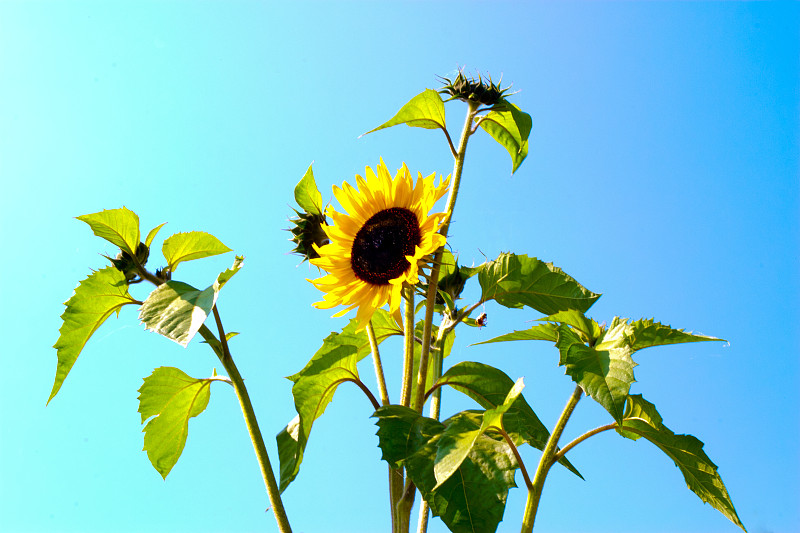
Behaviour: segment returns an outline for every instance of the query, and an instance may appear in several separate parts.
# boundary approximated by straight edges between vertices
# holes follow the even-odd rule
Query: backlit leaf
[[[735,524],[746,531],[740,520],[722,480],[717,471],[717,467],[703,451],[703,442],[690,435],[676,435],[662,423],[662,419],[654,405],[643,399],[641,395],[629,395],[628,400],[620,434],[634,440],[643,437],[654,444],[672,459],[683,475],[689,489],[697,495],[702,501],[711,505]]]
[[[97,213],[79,216],[77,219],[87,223],[91,228],[94,234],[112,243],[133,257],[140,241],[139,218],[134,212],[123,207],[118,209],[106,210]]]
[[[530,115],[521,111],[516,105],[506,101],[504,106],[496,108],[484,116],[475,117],[479,125],[507,150],[512,160],[512,174],[517,170],[528,154],[528,138],[533,124]]]
[[[242,267],[243,257],[237,256],[233,266],[220,274],[212,285],[203,290],[197,289],[188,284],[178,281],[169,281],[156,288],[148,297],[142,305],[140,309],[139,319],[143,322],[148,330],[154,331],[186,347],[203,324],[215,304],[221,289],[230,278]]]
[[[322,215],[322,198],[314,179],[312,165],[310,165],[303,177],[294,189],[294,194],[297,204],[305,211],[313,214]]]
[[[63,322],[59,331],[60,335],[54,346],[57,350],[58,359],[55,380],[48,402],[56,395],[89,338],[114,311],[118,313],[123,305],[139,303],[128,294],[128,286],[123,273],[113,267],[108,267],[93,273],[80,283],[73,295],[65,304],[66,308],[61,317]]]
[[[640,350],[648,347],[680,343],[711,341],[719,341],[726,342],[725,340],[709,336],[700,335],[690,332],[686,332],[682,329],[675,329],[668,325],[664,325],[655,321],[652,319],[642,319],[628,323],[630,327],[629,335],[631,338],[631,344],[634,350]]]
[[[232,251],[214,236],[205,232],[193,231],[194,232],[181,233],[175,234],[167,238],[162,245],[162,252],[169,265],[170,270],[174,272],[179,263],[186,261],[208,257]]]
[[[163,478],[167,476],[178,460],[184,448],[188,432],[189,418],[198,416],[207,407],[210,396],[210,385],[213,380],[192,378],[176,368],[168,367],[160,367],[147,377],[139,391],[139,410],[143,424],[149,419],[144,429],[144,448],[151,463]]]
[[[619,328],[607,330],[600,343],[593,347],[587,346],[577,333],[563,323],[558,328],[558,339],[556,343],[561,355],[559,364],[565,366],[567,374],[591,397],[599,403],[619,422],[622,418],[626,401],[631,385],[634,381],[633,369],[636,365],[631,357],[633,352]]]
[[[475,345],[501,342],[524,340],[547,340],[555,343],[557,339],[557,327],[552,324],[538,324],[527,330],[516,331],[495,337],[491,339],[477,343]]]
[[[386,128],[400,124],[406,124],[411,127],[419,127],[429,129],[433,129],[440,128],[446,130],[445,113],[444,104],[438,92],[430,89],[427,89],[413,98],[398,111],[393,118],[380,126],[364,134],[365,135]]]
[[[380,408],[373,416],[377,418],[379,444],[385,460],[394,467],[404,466],[407,473],[429,505],[434,516],[439,516],[453,533],[494,532],[503,516],[508,490],[515,486],[514,475],[518,465],[507,443],[484,435],[477,438],[457,470],[438,487],[434,473],[434,463],[442,435],[448,426],[455,423],[463,426],[464,430],[478,429],[481,424],[481,413],[464,411],[442,423],[422,416],[411,409],[401,406],[393,405]]]
[[[338,385],[346,381],[358,379],[357,363],[371,353],[368,337],[364,329],[357,331],[357,323],[354,318],[340,333],[331,333],[324,341],[322,346],[300,372],[288,377],[294,384],[292,389],[297,415],[276,437],[280,462],[280,490],[284,491],[297,475],[314,421],[321,416],[332,399]],[[390,335],[402,334],[389,313],[379,309],[373,316],[372,321],[377,340],[381,342]]]
[[[167,222],[165,222],[154,228],[149,232],[145,240],[145,244],[149,249],[152,243],[152,242],[159,231],[166,223]]]
[[[503,252],[497,259],[486,264],[479,274],[479,280],[482,290],[482,300],[487,301],[493,299],[503,306],[511,308],[520,308],[527,306],[547,315],[570,309],[576,309],[584,313],[601,296],[586,289],[570,276],[557,267],[526,255],[517,255]]]

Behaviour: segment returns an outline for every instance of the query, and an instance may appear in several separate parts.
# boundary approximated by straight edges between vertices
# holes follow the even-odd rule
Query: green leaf
[[[294,195],[297,203],[305,212],[322,216],[322,198],[315,181],[312,168],[313,165],[310,165],[303,177],[294,189]]]
[[[365,135],[386,128],[401,124],[406,124],[410,127],[419,127],[429,129],[441,128],[442,130],[446,130],[445,114],[444,104],[438,92],[430,89],[427,89],[413,98],[398,111],[393,118],[380,126],[363,134]]]
[[[204,258],[232,251],[214,236],[204,232],[196,231],[191,232],[174,234],[165,240],[162,246],[162,252],[169,265],[170,270],[174,272],[180,262]]]
[[[145,240],[145,244],[149,249],[158,231],[167,223],[165,222],[154,228],[149,232]]]
[[[735,510],[734,506],[715,465],[703,450],[704,443],[691,435],[677,435],[661,423],[662,419],[653,404],[643,399],[641,395],[629,395],[628,400],[620,434],[634,440],[643,437],[655,445],[671,458],[683,475],[689,489],[697,495],[704,503],[708,503],[734,523],[746,531]]]
[[[93,273],[80,283],[73,295],[65,304],[66,308],[61,317],[63,323],[59,330],[60,335],[54,346],[58,359],[55,380],[48,402],[56,395],[89,338],[114,311],[118,312],[123,305],[139,303],[128,294],[128,286],[123,273],[113,267],[108,267]]]
[[[633,351],[628,344],[621,328],[613,328],[606,331],[600,343],[593,347],[587,346],[578,334],[563,323],[558,328],[558,339],[556,343],[561,355],[560,364],[565,366],[567,374],[591,397],[603,406],[618,423],[622,420],[625,404],[631,385],[634,381],[633,369],[636,365],[631,357]]]
[[[528,139],[532,126],[531,116],[522,111],[514,104],[507,102],[502,106],[497,106],[485,116],[476,117],[476,122],[501,145],[506,148],[512,160],[512,174],[517,170],[527,155],[528,149]]]
[[[434,473],[434,464],[440,440],[446,428],[452,424],[458,424],[468,431],[481,426],[481,414],[472,412],[462,412],[442,423],[422,416],[409,408],[393,405],[380,408],[373,416],[377,418],[379,443],[385,460],[394,466],[405,466],[408,476],[412,479],[435,516],[439,516],[453,533],[494,532],[502,519],[509,488],[515,487],[514,474],[518,465],[507,443],[482,435],[476,439],[469,452],[454,474],[438,487]]]
[[[648,347],[681,343],[709,341],[717,341],[728,342],[723,339],[686,332],[682,329],[674,329],[670,326],[656,322],[652,319],[642,319],[630,322],[630,327],[628,335],[632,338],[630,342],[632,347],[636,351]]]
[[[118,209],[106,210],[97,213],[79,216],[75,218],[88,224],[95,235],[104,239],[119,247],[123,251],[128,253],[131,257],[135,257],[135,253],[140,241],[139,218],[134,212],[123,207]]]
[[[287,378],[295,383],[292,389],[297,415],[276,437],[280,462],[280,491],[284,491],[297,475],[314,421],[321,416],[332,399],[338,385],[346,381],[359,379],[356,364],[371,353],[368,338],[365,330],[357,331],[357,322],[354,318],[340,333],[331,333],[324,341],[322,346],[314,355],[307,365],[298,373]],[[383,310],[378,310],[373,316],[372,321],[377,340],[381,342],[389,336],[401,334],[390,314]]]
[[[497,259],[486,264],[479,274],[479,280],[482,290],[482,301],[494,299],[501,305],[511,308],[521,308],[525,305],[547,315],[570,309],[576,309],[584,313],[600,296],[583,287],[575,280],[557,267],[526,255],[517,255],[503,252]]]
[[[437,382],[437,386],[447,385],[473,399],[483,408],[489,410],[497,409],[505,403],[515,384],[513,380],[501,370],[478,362],[462,362],[451,367]],[[523,397],[519,396],[506,410],[503,416],[503,426],[516,445],[524,442],[542,451],[550,436],[549,432]],[[581,475],[565,457],[559,462],[582,479]]]
[[[547,340],[555,343],[557,339],[557,329],[555,325],[551,324],[538,324],[527,330],[516,331],[495,337],[486,341],[475,343],[475,345],[499,342],[515,341],[520,340]]]
[[[221,289],[225,284],[241,267],[243,263],[243,257],[237,256],[233,266],[220,274],[212,285],[204,290],[200,290],[180,281],[169,281],[159,286],[152,292],[141,306],[139,318],[145,325],[148,330],[154,331],[186,347],[203,324],[215,304]]]
[[[207,407],[210,396],[210,383],[214,380],[192,378],[176,368],[168,367],[159,367],[146,379],[139,391],[139,410],[143,424],[152,417],[143,430],[144,434],[144,448],[152,465],[159,473],[165,479],[178,460],[184,448],[188,432],[189,418],[198,416]]]
[[[568,309],[570,310],[560,311],[552,315],[538,319],[538,320],[557,324],[561,323],[570,325],[581,333],[586,342],[593,341],[599,338],[604,332],[595,321],[586,317],[583,313],[575,309]]]

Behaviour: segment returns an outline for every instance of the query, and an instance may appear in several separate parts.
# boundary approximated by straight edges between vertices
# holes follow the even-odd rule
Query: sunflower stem
[[[426,299],[426,309],[423,330],[419,369],[417,377],[417,390],[410,407],[422,413],[430,350],[430,343],[435,302],[438,286],[438,282],[444,247],[440,247],[436,252],[432,264]],[[445,210],[445,216],[439,231],[442,236],[447,237],[460,185],[468,140],[472,132],[471,127],[479,105],[478,103],[470,101],[461,137],[455,159],[451,186]]]
[[[413,375],[414,343],[414,330],[415,326],[414,321],[414,292],[412,287],[403,287],[405,305],[404,316],[404,358],[403,375],[401,387],[401,397],[400,404],[407,407],[410,406]]]
[[[382,405],[389,405],[390,401],[387,388],[378,346],[372,321],[370,320],[367,325],[367,332],[373,359],[380,396]]]

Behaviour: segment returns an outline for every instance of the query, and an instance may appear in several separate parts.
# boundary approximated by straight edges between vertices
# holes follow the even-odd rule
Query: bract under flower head
[[[316,308],[327,309],[342,305],[347,307],[333,316],[340,316],[357,307],[359,329],[364,328],[376,309],[388,303],[392,312],[399,308],[403,283],[417,284],[421,260],[445,244],[445,237],[437,232],[445,213],[428,214],[433,206],[445,193],[449,184],[449,177],[434,184],[435,173],[423,178],[420,172],[415,183],[406,165],[399,169],[393,180],[382,159],[374,172],[371,167],[366,167],[366,178],[356,175],[357,189],[345,182],[341,188],[334,186],[334,195],[347,213],[339,213],[329,207],[327,214],[334,224],[322,227],[330,241],[328,245],[314,247],[320,257],[309,260],[312,264],[326,270],[328,274],[311,282],[324,293],[323,301],[314,304]]]

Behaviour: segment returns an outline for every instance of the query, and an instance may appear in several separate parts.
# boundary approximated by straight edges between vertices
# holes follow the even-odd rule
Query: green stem
[[[389,405],[390,401],[384,375],[377,341],[373,325],[370,320],[366,328],[373,358],[373,361],[382,405]]]
[[[404,355],[403,374],[401,386],[401,397],[400,404],[407,407],[410,406],[413,374],[414,344],[414,330],[415,326],[414,321],[414,291],[412,287],[404,287],[403,290],[405,304],[404,315]]]
[[[591,437],[602,432],[617,428],[618,424],[615,422],[610,424],[593,429],[576,438],[556,453],[554,457],[555,461],[559,460],[568,452],[578,444]]]
[[[433,261],[429,278],[429,283],[426,298],[426,308],[422,339],[416,394],[410,407],[422,413],[424,391],[427,375],[434,308],[438,285],[439,276],[444,247],[436,251]],[[439,231],[441,235],[447,237],[460,185],[468,140],[472,132],[471,126],[479,104],[472,102],[468,102],[468,110],[458,148],[456,152],[451,186],[445,210],[445,216]]]
[[[533,531],[534,522],[546,477],[550,469],[555,462],[558,449],[558,442],[574,409],[584,392],[580,386],[576,386],[553,430],[543,452],[528,495],[521,533],[529,533]]]

